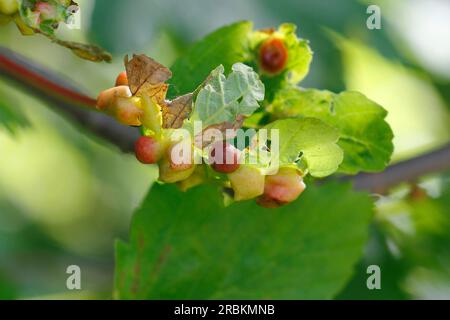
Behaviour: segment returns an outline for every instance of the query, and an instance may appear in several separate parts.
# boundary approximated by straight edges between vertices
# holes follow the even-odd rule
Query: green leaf
[[[263,209],[255,205],[252,201],[237,203],[227,208],[223,207],[221,198],[216,190],[208,186],[194,188],[183,194],[173,185],[154,185],[144,202],[133,218],[129,245],[118,241],[116,249],[115,296],[120,299],[330,299],[342,288],[353,272],[353,267],[362,254],[372,212],[372,202],[368,194],[352,192],[350,186],[334,183],[309,188],[299,200],[292,204],[278,209]]]
[[[296,34],[297,27],[293,24],[289,23],[285,23],[280,26],[279,31],[284,35],[285,41],[287,45],[289,56],[287,65],[287,69],[289,73],[288,76],[290,83],[297,84],[305,78],[309,71],[310,65],[312,61],[313,57],[313,52],[309,46],[308,41],[303,39],[299,39]]]
[[[248,35],[252,29],[252,23],[247,21],[243,21],[220,28],[195,44],[188,52],[175,62],[171,69],[173,76],[170,83],[169,96],[172,97],[189,92],[193,92],[204,80],[210,73],[215,68],[219,65],[223,65],[225,70],[229,70],[237,62],[243,62],[247,60],[248,52]]]
[[[204,87],[200,90],[195,103],[194,111],[191,117],[194,120],[202,120],[204,127],[225,122],[234,123],[238,115],[242,115],[249,116],[259,108],[258,101],[264,100],[264,85],[259,79],[258,74],[253,71],[253,69],[241,63],[237,63],[232,66],[232,71],[228,78],[225,77],[223,66],[220,66],[213,71]]]
[[[371,172],[383,170],[388,164],[393,151],[393,133],[389,125],[385,120],[387,113],[385,109],[358,92],[345,92],[337,94],[327,91],[322,91],[310,89],[304,90],[292,86],[278,92],[271,107],[275,117],[315,117],[338,129],[340,133],[339,145],[344,151],[344,160],[340,168],[341,172],[353,174],[362,170]]]
[[[307,168],[310,174],[315,177],[324,177],[333,173],[337,170],[343,159],[343,152],[336,143],[339,138],[339,131],[318,119],[310,118],[305,118],[301,119],[288,119],[275,121],[264,127],[267,130],[279,129],[279,159],[281,165],[288,164],[292,164],[300,160]],[[271,150],[272,153],[277,150]]]

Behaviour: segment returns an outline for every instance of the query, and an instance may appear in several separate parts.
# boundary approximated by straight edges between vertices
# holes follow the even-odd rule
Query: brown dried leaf
[[[132,59],[128,61],[128,55],[125,56],[124,61],[130,88],[133,95],[143,93],[148,93],[151,97],[153,92],[161,92],[159,87],[166,86],[164,82],[171,78],[172,74],[170,70],[161,64],[149,57],[143,54],[139,55],[134,54]]]
[[[145,85],[144,84],[146,93],[151,97],[155,99],[156,103],[161,106],[166,104],[166,100],[165,100],[169,86],[167,85],[169,84],[162,84],[153,86],[149,85]]]
[[[183,125],[183,121],[188,118],[192,111],[193,95],[194,94],[190,93],[179,97],[171,101],[161,104],[163,119],[163,128],[172,128],[176,129],[181,127]]]
[[[99,47],[94,45],[78,43],[79,42],[67,41],[58,39],[52,35],[42,33],[54,42],[63,47],[70,49],[74,54],[83,59],[95,62],[99,62],[103,61],[110,62],[112,61],[112,57],[110,53]]]

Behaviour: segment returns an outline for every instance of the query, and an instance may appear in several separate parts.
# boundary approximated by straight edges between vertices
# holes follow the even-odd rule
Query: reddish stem
[[[16,56],[11,52],[2,49],[0,52],[0,71],[7,74],[10,77],[27,85],[56,99],[66,101],[90,108],[95,108],[96,104],[96,99],[91,98],[76,91],[71,88],[67,87],[49,79],[42,75],[39,71],[29,67],[28,63],[22,61],[21,57]]]
[[[98,136],[102,137],[126,152],[134,152],[134,143],[140,135],[139,131],[135,128],[121,125],[112,118],[100,112],[97,112],[96,105],[96,100],[85,95],[79,92],[79,90],[66,79],[55,73],[43,68],[20,55],[6,48],[0,47],[0,76],[14,81],[16,85],[20,86],[30,93],[44,101],[56,111],[72,119],[74,123],[82,126]]]

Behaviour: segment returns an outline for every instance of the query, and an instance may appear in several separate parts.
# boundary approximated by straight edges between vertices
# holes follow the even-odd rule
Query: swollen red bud
[[[55,19],[56,17],[56,9],[54,6],[47,2],[41,1],[42,2],[37,2],[35,6],[35,12],[38,12],[40,15],[41,20],[48,20]]]
[[[134,126],[141,126],[141,119],[144,115],[144,111],[137,106],[138,102],[136,98],[122,98],[120,97],[115,100],[114,108],[112,114],[116,117],[117,121],[125,125]]]
[[[304,191],[306,187],[301,176],[298,173],[296,169],[290,168],[280,168],[279,172],[275,175],[266,176],[265,180],[264,193],[261,197],[257,199],[257,203],[263,207],[270,208],[278,207],[292,202],[297,199],[300,194]]]
[[[118,86],[128,86],[128,83],[129,85],[127,74],[125,70],[124,72],[122,72],[117,76],[115,84],[116,88]]]
[[[272,74],[277,74],[281,72],[285,69],[287,63],[288,57],[288,51],[285,44],[283,40],[278,38],[270,38],[263,43],[260,48],[259,53],[259,64],[261,69],[267,73]]]
[[[139,126],[142,124],[141,119],[144,115],[144,112],[141,107],[141,100],[137,97],[133,97],[128,86],[118,86],[102,91],[98,97],[96,105],[97,109],[101,110],[114,117],[121,123],[125,125],[135,126]]]
[[[240,166],[239,161],[240,155],[240,151],[228,142],[220,141],[214,143],[211,149],[210,154],[210,163],[212,168],[216,171],[222,173],[231,173],[236,171]]]
[[[103,110],[105,110],[109,108],[114,102],[116,98],[121,97],[129,97],[133,96],[128,86],[118,86],[102,91],[98,96],[96,105],[98,109]]]
[[[162,146],[159,141],[152,137],[145,136],[141,136],[135,143],[135,151],[136,157],[141,163],[148,164],[152,164],[157,163],[160,159],[162,155]]]

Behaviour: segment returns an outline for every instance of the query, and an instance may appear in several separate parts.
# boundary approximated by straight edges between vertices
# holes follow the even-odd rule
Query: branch
[[[125,152],[132,152],[134,149],[134,143],[139,136],[139,130],[136,128],[124,126],[120,124],[110,117],[97,111],[95,108],[96,100],[81,93],[67,80],[60,75],[54,73],[44,69],[16,53],[6,48],[0,47],[0,77],[7,78],[42,100],[48,103],[54,110],[65,115],[72,120],[96,135],[101,137],[115,145]]]
[[[402,182],[416,182],[421,177],[429,174],[443,172],[450,170],[450,143],[441,148],[432,152],[401,162],[389,166],[385,171],[378,173],[362,173],[352,177],[346,177],[343,179],[353,181],[355,189],[366,190],[381,194],[385,194],[393,187]]]
[[[115,145],[125,152],[133,152],[135,142],[139,135],[138,129],[121,125],[110,117],[96,111],[95,106],[96,101],[79,92],[69,81],[56,74],[43,69],[19,55],[5,48],[0,47],[0,76],[11,80],[44,101],[49,103],[55,110],[66,115],[78,124]],[[384,172],[371,174],[365,173],[350,177],[342,178],[353,182],[356,189],[365,190],[378,193],[385,193],[392,187],[402,182],[414,182],[421,176],[433,173],[443,172],[450,169],[450,143],[439,150],[390,166]]]

